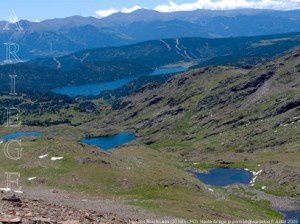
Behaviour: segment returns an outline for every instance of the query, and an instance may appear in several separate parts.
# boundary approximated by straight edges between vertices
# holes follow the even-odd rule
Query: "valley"
[[[32,94],[37,92],[45,94],[54,89],[60,88],[93,84],[99,84],[101,89],[101,83],[112,82],[123,82],[119,80],[125,80],[124,85],[130,86],[131,93],[147,83],[160,79],[160,77],[148,77],[164,68],[170,68],[168,73],[172,73],[171,68],[177,67],[188,68],[194,68],[219,65],[244,67],[266,62],[275,58],[299,45],[300,41],[299,33],[291,33],[287,34],[283,34],[264,36],[208,39],[204,38],[186,38],[166,39],[162,42],[158,40],[144,42],[132,45],[127,45],[119,47],[112,47],[84,50],[60,57],[52,58],[40,58],[24,63],[11,64],[0,66],[0,88],[2,94],[9,92],[10,79],[9,74],[14,74],[18,76],[17,82],[20,91],[28,94]],[[135,82],[127,83],[128,79]],[[139,81],[138,88],[134,85]],[[99,90],[92,94],[99,94]],[[111,87],[102,89],[110,90]],[[98,89],[98,86],[92,87]]]
[[[25,153],[21,160],[13,163],[9,162],[1,155],[0,176],[8,169],[21,173],[24,189],[56,189],[89,198],[115,200],[132,208],[137,207],[147,211],[150,218],[157,217],[162,218],[166,216],[189,220],[217,219],[224,220],[232,220],[251,219],[255,220],[274,219],[282,219],[283,215],[278,211],[299,211],[300,174],[299,151],[300,133],[299,116],[300,50],[296,48],[281,56],[263,63],[244,67],[235,67],[228,65],[222,65],[191,69],[184,73],[168,77],[165,82],[146,84],[136,91],[113,101],[107,101],[101,98],[75,98],[53,94],[29,94],[13,99],[8,96],[1,96],[1,105],[10,104],[12,99],[19,104],[22,109],[23,132],[42,132],[42,136],[23,137],[22,143]],[[212,168],[248,169],[255,177],[250,184],[221,187],[205,184],[187,170],[192,169],[207,171]],[[80,142],[80,139],[114,135],[124,131],[135,133],[135,140],[119,147],[106,151],[94,146]],[[8,128],[0,130],[0,137],[15,131]],[[136,219],[143,220],[144,215],[137,215]],[[111,213],[118,214],[118,209],[112,209]],[[63,159],[53,162],[52,157]],[[50,202],[49,196],[42,199]],[[47,154],[46,158],[39,158]],[[37,177],[33,180],[27,179]]]
[[[20,9],[21,19],[12,10],[7,21],[0,21],[0,43],[4,46],[0,52],[0,223],[57,224],[137,224],[156,223],[181,224],[193,223],[212,224],[297,224],[300,218],[300,13],[300,2],[295,0],[246,1],[172,1],[155,6],[144,0],[149,9],[123,2],[70,1],[32,2],[26,0],[16,3],[6,3]],[[6,10],[5,0],[0,2],[0,8]]]

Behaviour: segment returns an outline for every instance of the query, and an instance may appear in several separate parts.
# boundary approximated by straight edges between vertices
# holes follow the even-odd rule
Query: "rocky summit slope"
[[[88,210],[80,209],[76,209],[71,207],[60,205],[57,203],[51,203],[40,200],[34,200],[14,195],[8,197],[7,194],[0,193],[1,200],[0,207],[0,223],[9,223],[42,224],[52,224],[56,223],[65,224],[95,223],[116,223],[120,224],[123,223],[127,223],[126,221],[118,218],[112,214],[105,214],[98,212]]]
[[[285,194],[299,196],[300,164],[294,157],[299,156],[300,138],[300,49],[296,50],[276,60],[249,70],[230,67],[207,67],[176,76],[163,85],[148,85],[139,92],[115,105],[118,110],[109,117],[104,125],[114,125],[122,123],[128,128],[135,129],[142,138],[144,143],[154,148],[174,153],[184,160],[192,162],[202,168],[215,166],[254,167],[261,166],[263,170],[262,175],[258,178],[260,185],[269,185],[268,192],[280,195]]]

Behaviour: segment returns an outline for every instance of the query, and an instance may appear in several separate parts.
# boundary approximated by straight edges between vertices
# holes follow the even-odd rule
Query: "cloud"
[[[96,11],[96,15],[101,18],[106,17],[115,13],[119,12],[126,13],[130,13],[137,10],[143,8],[137,5],[134,6],[129,8],[125,8],[119,9],[111,8],[103,10],[98,10]]]
[[[102,10],[98,10],[96,11],[96,15],[101,18],[106,17],[110,15],[118,12],[119,11],[113,8],[109,8],[111,9]]]
[[[134,6],[130,8],[124,8],[120,10],[121,12],[125,13],[129,13],[133,12],[142,8],[143,7],[141,7],[137,5]]]
[[[190,3],[177,4],[175,1],[171,1],[167,4],[159,5],[154,8],[156,11],[163,12],[186,11],[191,11],[199,9],[223,10],[236,9],[244,8],[267,9],[289,10],[294,9],[300,9],[300,0],[197,0],[196,2]]]
[[[195,2],[189,3],[178,4],[174,1],[170,0],[168,4],[164,4],[156,6],[154,10],[161,12],[189,11],[200,9],[221,10],[239,9],[243,8],[266,9],[285,10],[300,9],[300,0],[196,0]],[[101,18],[106,17],[115,13],[119,12],[126,13],[130,13],[137,10],[142,8],[141,6],[135,5],[133,7],[117,9],[116,8],[112,8],[101,10],[96,11],[96,15]]]

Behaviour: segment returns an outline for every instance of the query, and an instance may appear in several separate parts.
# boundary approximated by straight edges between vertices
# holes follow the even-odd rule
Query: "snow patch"
[[[0,188],[0,191],[8,192],[12,192],[13,191],[9,188]],[[22,194],[24,193],[20,190],[15,190],[13,192],[18,194]]]
[[[256,172],[255,171],[251,171],[251,173],[252,173],[254,177],[253,178],[250,182],[251,186],[254,186],[254,184],[258,176],[263,170],[260,170]]]
[[[38,157],[41,159],[46,158],[48,155],[49,154],[46,154]]]
[[[53,161],[62,160],[64,158],[62,157],[51,157],[52,162]]]
[[[11,189],[9,188],[0,188],[0,191],[9,192],[11,192]]]
[[[258,176],[263,170],[260,170],[256,172],[255,171],[251,171],[254,176]]]

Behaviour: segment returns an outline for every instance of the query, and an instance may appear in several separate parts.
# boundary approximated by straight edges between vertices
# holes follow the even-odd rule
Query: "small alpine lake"
[[[104,136],[89,138],[85,138],[81,140],[81,142],[86,144],[96,146],[100,148],[101,150],[106,151],[117,147],[130,142],[136,139],[136,137],[134,133],[130,132],[123,132],[113,135]]]
[[[0,137],[0,142],[2,141],[4,142],[20,138],[25,137],[39,137],[43,136],[43,133],[39,132],[13,132],[15,133],[11,133]]]
[[[225,168],[215,168],[213,169],[212,169],[207,172],[202,172],[195,170],[189,170],[189,172],[193,173],[198,179],[206,184],[214,186],[226,186],[234,184],[249,184],[253,178],[253,174],[249,171],[243,169]]]

